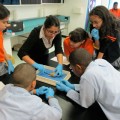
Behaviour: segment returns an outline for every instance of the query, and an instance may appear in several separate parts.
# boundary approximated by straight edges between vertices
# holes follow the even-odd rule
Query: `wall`
[[[58,13],[58,14],[62,14],[65,15],[70,16],[70,22],[68,32],[69,30],[69,32],[78,27],[80,27],[84,28],[85,26],[86,12],[87,8],[88,0],[73,0],[75,1],[71,0],[72,1],[68,0],[65,0],[65,1],[64,5],[59,8]],[[76,10],[79,10],[79,12],[78,14]]]
[[[10,11],[11,12],[10,19],[11,20],[28,19],[27,18],[41,17],[46,16],[51,14],[56,15],[57,13],[57,11],[59,4],[46,4],[48,5],[44,4],[40,5],[42,4],[38,5],[24,5],[18,6],[20,5],[14,6],[6,6]]]
[[[101,0],[102,2],[100,3],[108,8],[109,2],[109,1],[110,0]]]
[[[11,12],[10,19],[10,20],[14,20],[25,19],[26,18],[37,17],[38,15],[39,6],[17,6],[13,5],[15,6],[7,6],[7,7],[10,11]]]

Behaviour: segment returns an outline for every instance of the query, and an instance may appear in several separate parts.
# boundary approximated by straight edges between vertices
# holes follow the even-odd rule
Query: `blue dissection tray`
[[[68,74],[63,73],[63,75],[59,77],[52,77],[48,75],[53,72],[53,70],[45,69],[45,73],[40,73],[40,71],[37,75],[50,79],[57,81],[63,80],[67,75]]]

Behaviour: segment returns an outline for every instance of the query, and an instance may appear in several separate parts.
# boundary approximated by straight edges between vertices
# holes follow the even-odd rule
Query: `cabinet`
[[[64,3],[64,0],[0,0],[0,3],[6,5],[24,5],[35,4],[48,3]]]
[[[42,0],[42,3],[64,3],[64,0]]]

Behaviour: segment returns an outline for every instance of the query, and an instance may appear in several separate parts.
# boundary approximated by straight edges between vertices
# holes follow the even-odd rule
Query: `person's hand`
[[[54,77],[55,76],[62,76],[63,74],[62,69],[63,71],[63,67],[62,64],[58,64],[54,71],[55,73]]]
[[[37,69],[42,73],[44,73],[45,70],[44,65],[40,64],[39,64],[35,62],[36,63],[32,64],[33,67]]]
[[[36,95],[39,95],[37,96],[45,94],[47,92],[48,88],[48,87],[43,86],[36,89]]]
[[[8,66],[8,74],[12,74],[10,73],[14,72],[14,67],[11,61],[12,60],[7,60]]]
[[[76,89],[75,88],[74,84],[72,84],[66,80],[61,80],[60,82],[62,83],[68,87],[72,89]]]
[[[45,94],[47,100],[49,97],[54,97],[54,90],[52,88],[48,88],[46,93]]]
[[[71,88],[68,87],[64,84],[60,82],[57,82],[56,84],[56,88],[61,91],[68,92]]]
[[[96,40],[99,40],[99,30],[98,30],[94,28],[95,29],[92,29],[91,33],[92,37]]]

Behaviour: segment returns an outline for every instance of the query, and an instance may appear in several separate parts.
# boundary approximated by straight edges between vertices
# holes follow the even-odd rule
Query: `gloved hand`
[[[92,37],[96,40],[99,40],[99,30],[98,30],[94,28],[95,29],[92,29],[91,33]]]
[[[11,61],[12,60],[7,60],[8,66],[8,74],[12,74],[10,73],[14,72],[14,67]]]
[[[72,84],[66,80],[61,80],[60,82],[62,83],[68,87],[74,90],[75,90],[75,88],[74,84]]]
[[[60,82],[57,82],[56,85],[56,87],[58,90],[67,92],[72,88],[67,87],[67,86]]]
[[[47,100],[48,98],[49,97],[54,97],[54,90],[52,88],[48,88],[46,94],[45,92],[46,98]]]
[[[54,71],[55,73],[54,77],[55,76],[62,76],[63,72],[62,74],[63,67],[62,64],[58,64]]]
[[[34,64],[32,64],[33,67],[39,70],[39,71],[44,73],[45,70],[44,65],[36,63],[35,61]]]
[[[43,86],[36,89],[36,95],[39,95],[37,96],[45,94],[47,92],[48,88],[48,87]]]

